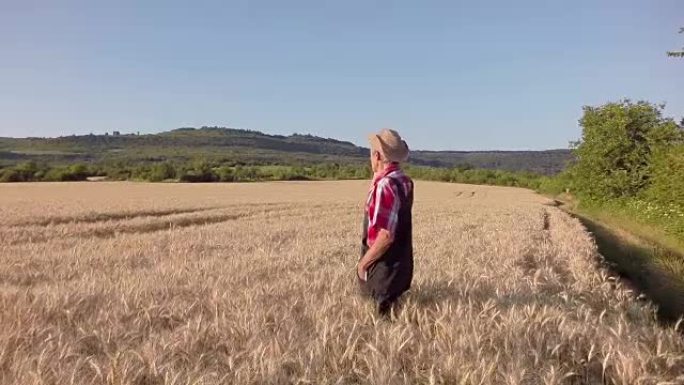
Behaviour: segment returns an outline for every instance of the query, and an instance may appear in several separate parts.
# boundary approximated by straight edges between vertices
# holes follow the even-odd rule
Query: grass
[[[605,213],[595,215],[599,220],[611,227],[619,229],[633,236],[621,236],[629,243],[646,249],[652,260],[661,267],[683,282],[684,282],[684,242],[677,237],[671,236],[655,225],[651,225],[640,223],[623,216],[611,216]]]
[[[684,382],[684,343],[680,324],[662,325],[656,321],[655,308],[602,268],[596,245],[581,223],[527,189],[417,182],[414,221],[416,268],[414,284],[391,323],[376,317],[372,303],[357,295],[353,274],[358,251],[361,212],[367,186],[366,181],[242,184],[49,183],[0,185],[0,308],[0,384],[214,384],[642,384]]]
[[[575,202],[564,197],[567,203],[565,207],[580,216],[586,222],[591,222],[591,226],[599,226],[605,230],[609,231],[627,247],[643,249],[643,261],[656,264],[661,269],[665,271],[675,279],[681,281],[684,285],[684,239],[674,234],[653,220],[645,221],[637,220],[638,213],[594,205],[588,205],[580,206]]]
[[[586,216],[578,215],[579,219],[595,237],[599,251],[611,264],[612,268],[634,285],[636,290],[644,294],[651,300],[657,304],[659,319],[665,322],[677,322],[684,314],[684,257],[676,252],[637,237],[633,233],[605,224]]]
[[[634,214],[628,215],[623,211],[595,205],[580,206],[571,196],[560,196],[564,203],[563,207],[577,217],[595,238],[599,252],[609,262],[611,269],[626,279],[638,291],[642,293],[656,304],[659,317],[663,322],[677,322],[684,314],[684,242],[679,238],[669,233],[661,226],[636,220]]]

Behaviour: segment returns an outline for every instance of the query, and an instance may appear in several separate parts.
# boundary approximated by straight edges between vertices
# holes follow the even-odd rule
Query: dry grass
[[[657,325],[652,306],[635,301],[634,294],[596,267],[596,246],[577,220],[544,203],[544,198],[524,190],[421,182],[417,184],[414,233],[417,269],[413,287],[394,323],[376,319],[372,305],[356,295],[354,276],[366,182],[329,182],[216,185],[137,184],[123,183],[0,185],[0,382],[4,384],[282,384],[418,384],[684,384],[684,338],[675,328]]]

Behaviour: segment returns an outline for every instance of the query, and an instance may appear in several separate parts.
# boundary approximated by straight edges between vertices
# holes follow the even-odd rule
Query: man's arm
[[[377,234],[371,246],[359,262],[357,266],[357,273],[360,278],[365,280],[365,274],[368,269],[384,255],[391,245],[394,240],[394,233],[398,219],[398,215],[400,202],[388,179],[379,181],[377,186],[374,204],[374,211],[370,217],[369,226],[377,230]]]
[[[388,231],[384,229],[380,229],[380,230],[375,241],[358,263],[357,268],[357,273],[360,279],[366,280],[365,273],[368,268],[380,258],[389,248],[394,240],[392,234]]]

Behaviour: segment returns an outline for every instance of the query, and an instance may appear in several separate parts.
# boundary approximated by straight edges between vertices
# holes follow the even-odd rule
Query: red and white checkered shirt
[[[375,241],[380,230],[385,228],[393,237],[395,234],[401,203],[401,193],[390,179],[401,184],[407,197],[413,188],[413,183],[409,177],[405,175],[397,163],[392,163],[382,171],[375,174],[370,188],[366,205],[369,222],[368,227],[367,244],[370,248]]]

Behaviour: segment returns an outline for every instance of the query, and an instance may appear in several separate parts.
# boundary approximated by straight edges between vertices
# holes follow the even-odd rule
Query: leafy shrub
[[[665,205],[676,204],[684,206],[684,145],[681,144],[665,150],[661,151],[654,155],[651,167],[652,173],[652,177],[650,186],[645,195],[651,200]]]
[[[35,175],[40,171],[42,171],[35,162],[26,162],[18,164],[14,167],[9,168],[5,169],[0,177],[0,182],[28,182],[37,180]]]
[[[175,168],[171,163],[167,162],[159,163],[152,166],[148,176],[146,179],[152,182],[158,182],[170,179],[174,179],[176,176],[176,172]]]
[[[192,168],[186,169],[181,169],[178,175],[178,179],[182,182],[202,183],[209,182],[214,182],[220,179],[218,175],[214,172],[211,164],[207,161],[203,159],[198,159],[193,162]]]
[[[210,182],[214,182],[218,180],[217,176],[210,171],[189,170],[182,173],[179,178],[180,182],[203,183]]]
[[[538,182],[537,190],[543,193],[556,195],[567,192],[573,192],[573,178],[572,173],[568,170],[567,170],[557,175],[552,177],[541,177]]]
[[[0,182],[23,182],[21,174],[17,171],[11,168],[10,168],[3,170],[0,174]]]
[[[674,121],[662,117],[663,106],[658,106],[645,102],[634,103],[627,100],[617,103],[610,103],[597,107],[584,106],[584,116],[579,120],[583,130],[582,139],[575,144],[575,154],[578,160],[573,167],[574,184],[579,193],[590,199],[599,200],[635,196],[648,186],[652,170],[650,164],[652,154],[671,145],[681,139],[682,133]]]
[[[83,181],[93,174],[86,165],[82,164],[77,164],[65,167],[60,167],[52,168],[45,172],[44,176],[42,180],[47,181]]]
[[[234,182],[235,180],[235,175],[232,167],[226,166],[221,166],[217,171],[218,180],[222,182]]]

